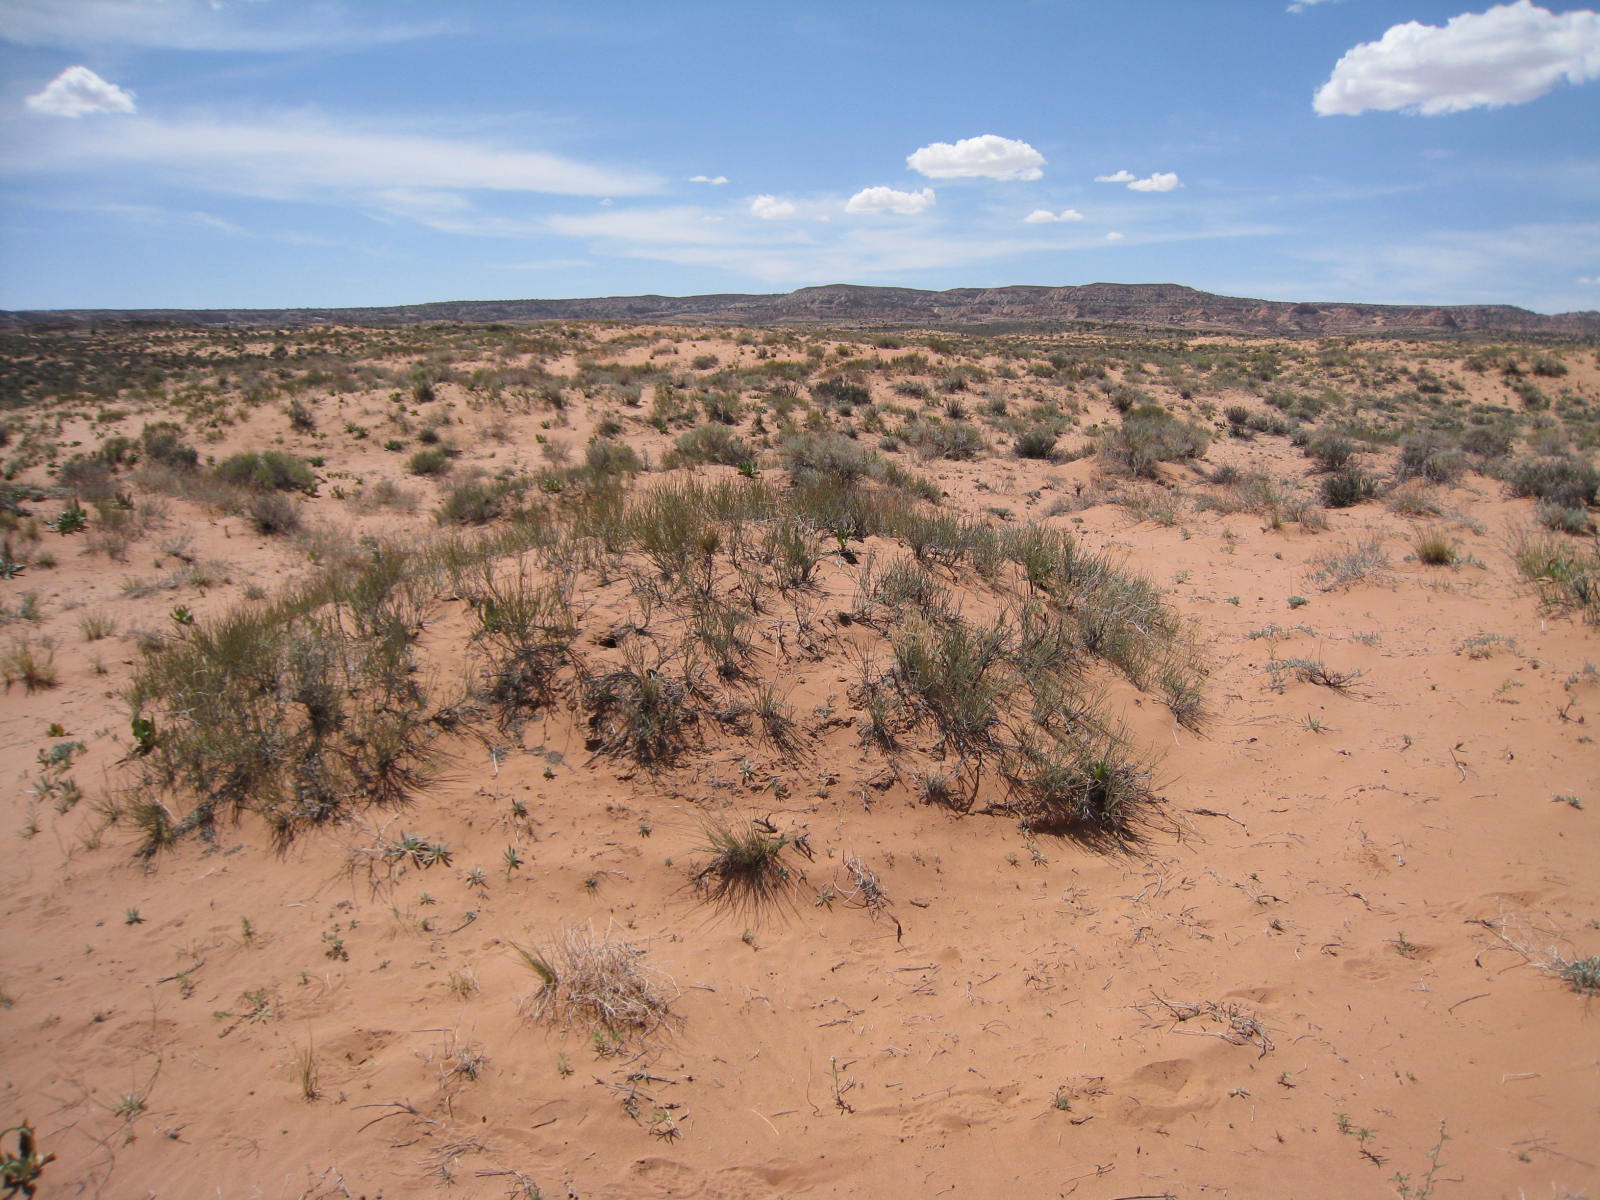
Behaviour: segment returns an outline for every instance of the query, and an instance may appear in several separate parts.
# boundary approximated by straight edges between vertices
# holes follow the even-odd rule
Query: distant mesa
[[[440,302],[406,306],[351,308],[184,310],[61,310],[0,313],[0,322],[9,325],[78,325],[133,322],[223,326],[405,325],[434,322],[474,323],[567,320],[716,323],[781,326],[926,327],[1000,327],[1033,330],[1100,324],[1132,325],[1194,331],[1297,335],[1426,334],[1430,333],[1533,334],[1583,338],[1600,338],[1600,311],[1544,315],[1510,305],[1390,305],[1332,302],[1284,302],[1216,295],[1175,284],[1092,283],[1073,287],[1017,286],[938,291],[839,284],[803,288],[785,294],[723,294],[677,297],[655,295],[573,299]]]

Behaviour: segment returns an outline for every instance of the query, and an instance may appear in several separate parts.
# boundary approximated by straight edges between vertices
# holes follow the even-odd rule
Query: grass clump
[[[1454,543],[1443,529],[1435,527],[1421,530],[1414,538],[1412,544],[1414,553],[1418,561],[1427,565],[1445,566],[1454,565],[1458,560],[1459,556]]]
[[[624,661],[618,668],[586,679],[581,694],[588,715],[589,747],[594,752],[626,757],[648,768],[669,765],[687,745],[689,732],[697,714],[689,705],[692,689],[683,681],[672,679],[655,666],[645,665],[641,652],[631,646],[624,651]]]
[[[671,1019],[672,981],[645,963],[645,950],[637,944],[601,936],[591,928],[566,930],[547,953],[517,948],[522,961],[539,979],[540,987],[520,1003],[522,1013],[531,1020],[550,1022],[570,1027],[575,1025],[621,1038],[650,1033]]]
[[[1373,536],[1347,544],[1313,559],[1310,579],[1325,592],[1379,578],[1390,563],[1382,547],[1381,539]]]
[[[1587,544],[1555,534],[1524,530],[1513,539],[1510,553],[1520,572],[1537,590],[1543,602],[1553,607],[1577,611],[1588,624],[1600,624],[1600,538],[1592,538]]]
[[[691,881],[697,893],[711,904],[737,910],[760,910],[778,902],[795,881],[797,875],[784,860],[785,852],[791,845],[804,850],[805,840],[781,833],[768,821],[756,819],[735,827],[709,818],[703,826],[703,843],[697,851],[709,856],[705,864],[695,871]]]
[[[1343,467],[1324,476],[1319,484],[1320,498],[1325,506],[1336,509],[1352,507],[1375,498],[1379,492],[1378,482],[1357,467]]]
[[[1010,806],[1019,814],[1024,830],[1037,833],[1069,834],[1091,842],[1126,843],[1136,835],[1136,821],[1154,799],[1150,764],[1130,752],[1124,738],[1110,730],[1090,728],[1042,746],[1026,742],[1005,769],[1013,791]]]
[[[15,683],[21,683],[28,694],[55,687],[59,684],[59,672],[54,662],[54,642],[45,637],[35,639],[24,637],[16,640],[0,654],[0,675],[7,690]]]
[[[500,711],[503,723],[539,710],[557,698],[559,672],[567,664],[578,629],[569,594],[558,585],[537,586],[522,573],[500,580],[487,565],[481,590],[472,598],[477,626],[470,637],[486,658],[484,694]]]

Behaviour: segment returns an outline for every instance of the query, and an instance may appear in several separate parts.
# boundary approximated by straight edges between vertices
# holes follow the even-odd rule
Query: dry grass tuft
[[[517,948],[524,962],[540,979],[540,988],[520,1001],[520,1011],[529,1019],[602,1031],[617,1036],[649,1033],[671,1020],[670,1005],[677,988],[671,979],[644,962],[645,950],[636,944],[599,935],[591,928],[567,929],[548,953]]]

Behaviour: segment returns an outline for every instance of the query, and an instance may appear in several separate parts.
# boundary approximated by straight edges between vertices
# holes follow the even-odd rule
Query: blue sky
[[[1600,16],[1590,9],[1524,0],[1067,0],[592,3],[480,0],[0,0],[0,307],[284,307],[647,293],[762,292],[835,282],[925,287],[1161,281],[1272,299],[1518,304],[1544,312],[1600,308]]]

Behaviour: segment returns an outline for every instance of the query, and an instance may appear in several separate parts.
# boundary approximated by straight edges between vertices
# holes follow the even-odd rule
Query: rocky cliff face
[[[1329,302],[1287,302],[1220,296],[1175,284],[1092,284],[1062,287],[1016,286],[986,289],[966,288],[936,292],[904,288],[837,285],[803,288],[787,294],[721,294],[685,297],[643,296],[553,300],[467,301],[380,308],[265,310],[80,310],[0,314],[0,321],[16,324],[153,321],[216,325],[406,324],[435,321],[514,322],[560,319],[671,321],[800,326],[927,326],[1016,325],[1047,328],[1089,323],[1143,325],[1185,330],[1300,335],[1471,333],[1540,334],[1581,338],[1600,337],[1600,311],[1545,315],[1508,305],[1411,306]]]

